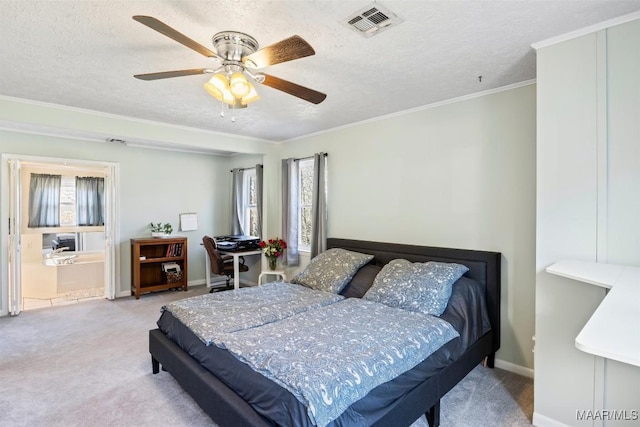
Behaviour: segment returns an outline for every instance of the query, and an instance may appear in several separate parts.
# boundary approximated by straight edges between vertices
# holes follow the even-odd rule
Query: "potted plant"
[[[152,237],[160,237],[167,236],[171,234],[173,230],[172,225],[169,223],[155,223],[151,222],[150,225],[151,233]]]
[[[286,242],[280,238],[276,237],[275,239],[270,239],[267,241],[261,241],[260,246],[263,250],[264,254],[268,261],[268,265],[270,270],[275,270],[277,266],[277,260],[283,253],[287,246]]]

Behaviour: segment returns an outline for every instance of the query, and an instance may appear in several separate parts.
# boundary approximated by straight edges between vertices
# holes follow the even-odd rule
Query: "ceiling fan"
[[[296,35],[260,49],[257,40],[244,33],[233,31],[225,31],[215,34],[212,39],[215,52],[207,48],[153,17],[136,15],[133,19],[199,53],[221,63],[218,68],[198,68],[133,75],[134,77],[145,81],[202,74],[213,74],[212,78],[205,84],[205,89],[218,100],[227,104],[229,108],[245,108],[247,104],[259,98],[252,84],[245,76],[246,75],[256,82],[284,92],[314,104],[319,104],[326,98],[326,94],[256,70],[269,66],[313,55],[315,51],[304,39]]]

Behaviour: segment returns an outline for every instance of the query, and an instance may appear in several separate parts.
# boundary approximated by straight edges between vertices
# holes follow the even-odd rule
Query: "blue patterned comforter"
[[[458,334],[450,324],[436,317],[386,306],[382,304],[358,299],[349,299],[310,310],[259,327],[239,330],[224,336],[224,345],[233,354],[242,361],[288,390],[305,406],[312,422],[319,426],[324,426],[336,418],[347,408],[377,386],[394,378],[415,366]]]
[[[311,309],[336,302],[345,298],[339,295],[318,291],[299,285],[282,282],[272,282],[259,287],[247,288],[198,296],[177,301],[163,306],[162,311],[166,310],[170,312],[191,330],[207,345],[215,344],[220,347],[224,348],[222,337],[226,334],[241,330],[245,330],[280,320]]]

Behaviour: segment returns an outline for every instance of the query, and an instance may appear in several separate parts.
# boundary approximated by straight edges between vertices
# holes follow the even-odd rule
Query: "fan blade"
[[[326,97],[326,94],[313,90],[279,78],[271,75],[264,74],[264,80],[262,84],[287,93],[312,103],[318,104],[324,101]]]
[[[314,50],[301,36],[295,35],[276,43],[263,48],[243,58],[243,63],[249,67],[260,68],[309,56],[316,54]]]
[[[192,69],[171,71],[151,73],[134,75],[134,77],[146,81],[177,77],[193,75],[204,74],[209,73],[211,69],[202,68],[197,69]]]
[[[135,15],[133,19],[166,36],[201,54],[207,57],[219,58],[216,54],[210,50],[162,22],[153,17],[147,16]]]

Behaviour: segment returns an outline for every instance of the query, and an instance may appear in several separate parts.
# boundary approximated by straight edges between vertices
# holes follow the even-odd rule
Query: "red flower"
[[[285,241],[279,238],[269,239],[266,242],[262,240],[259,244],[262,249],[267,257],[272,257],[276,258],[282,255],[284,250],[288,247]]]

